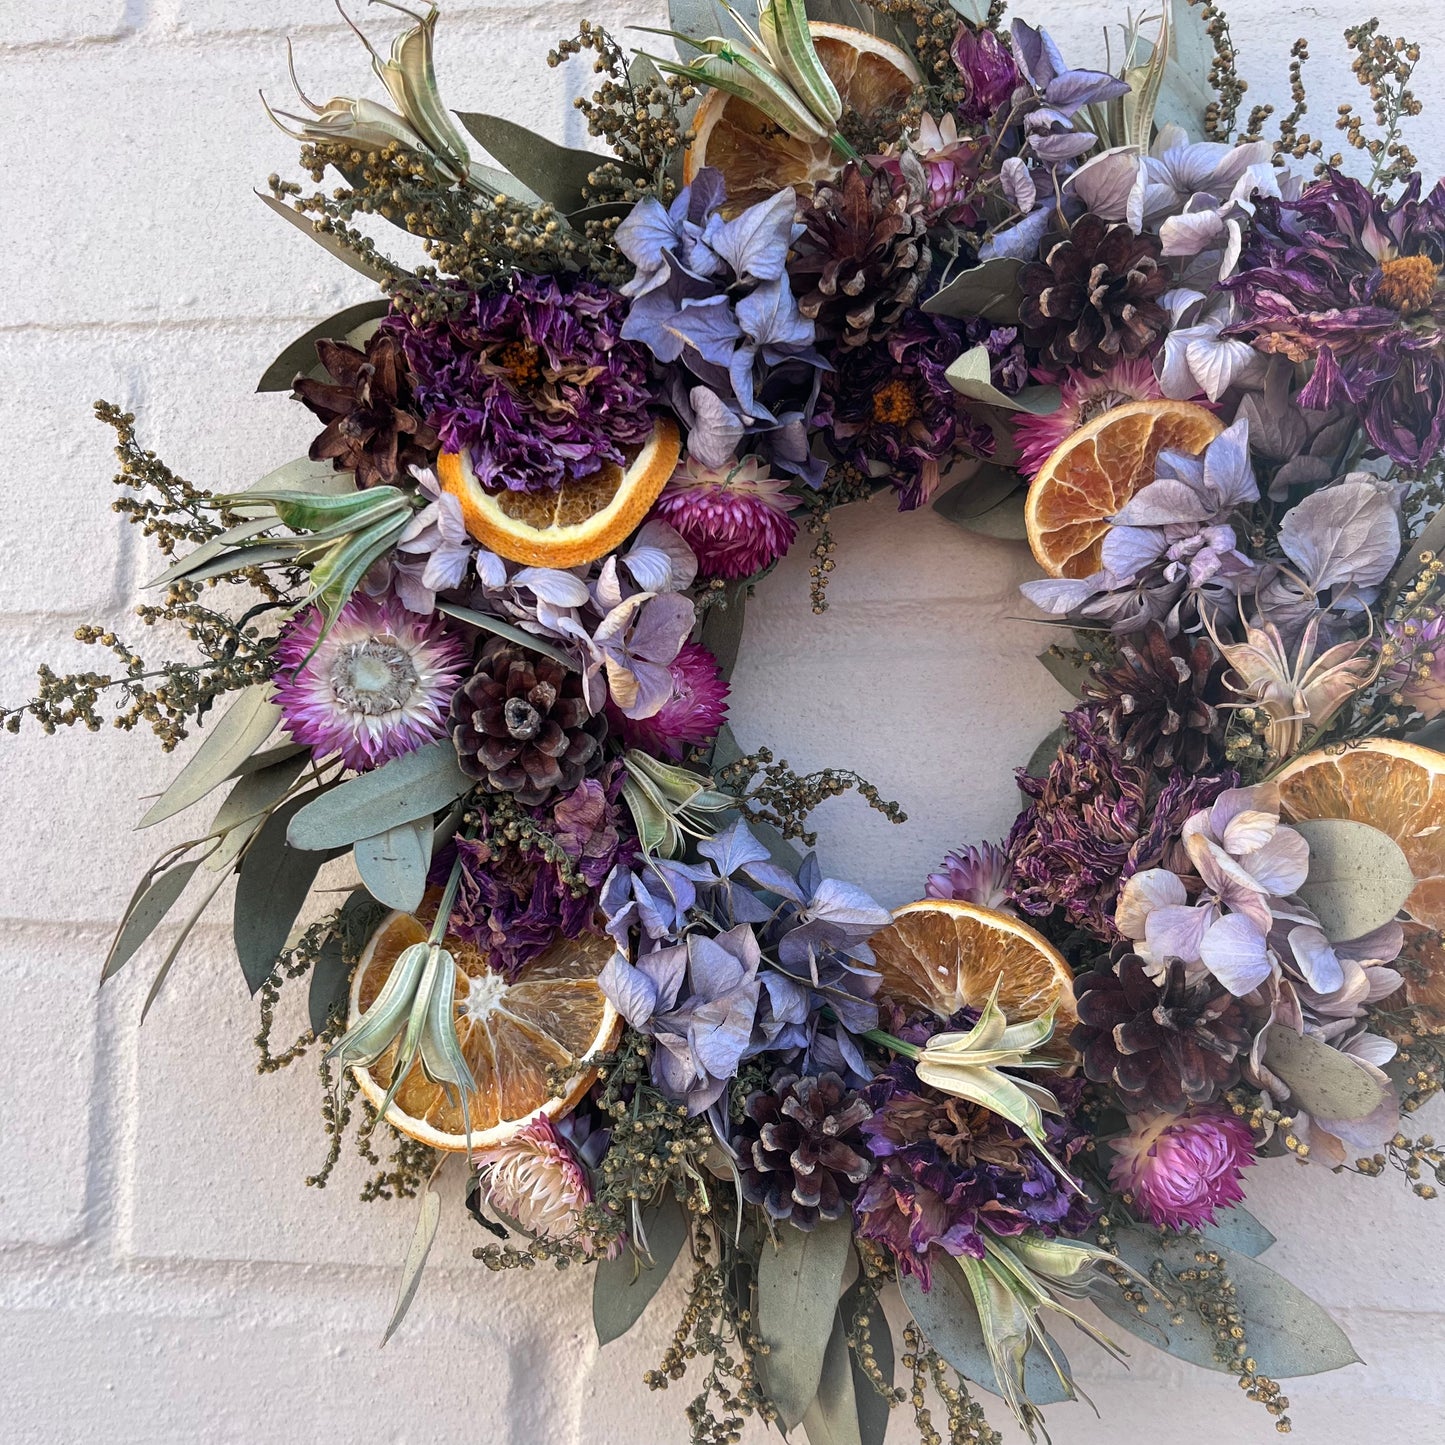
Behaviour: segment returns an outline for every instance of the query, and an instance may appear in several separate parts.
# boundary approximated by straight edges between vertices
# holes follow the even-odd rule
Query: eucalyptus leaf
[[[805,1412],[802,1423],[809,1445],[863,1445],[844,1317],[840,1306],[836,1311],[832,1331],[828,1339],[816,1396]]]
[[[731,679],[740,650],[744,627],[747,592],[746,583],[738,583],[725,588],[721,599],[722,605],[715,603],[707,608],[702,617],[698,640],[713,654],[725,679]]]
[[[396,1332],[408,1311],[417,1292],[425,1265],[437,1231],[441,1201],[440,1193],[428,1186],[422,1197],[417,1222],[402,1268],[396,1303],[382,1340],[383,1347]]]
[[[270,209],[308,236],[331,255],[370,279],[379,283],[390,280],[394,270],[369,263],[331,234],[317,229],[312,220],[273,196],[258,191],[254,192]]]
[[[907,51],[909,47],[908,38],[901,27],[893,18],[882,13],[872,5],[858,0],[808,0],[806,8],[810,23],[828,23],[837,24],[878,36]]]
[[[1021,482],[1017,472],[985,462],[973,469],[970,474],[943,493],[933,503],[933,510],[961,527],[994,508],[1020,487]]]
[[[272,470],[243,492],[231,494],[228,499],[234,506],[249,506],[252,496],[294,491],[343,495],[356,493],[355,473],[348,471],[337,471],[328,460],[314,461],[309,458],[297,458]],[[265,504],[268,512],[275,512],[268,500]]]
[[[1326,937],[1333,943],[1360,938],[1394,919],[1416,884],[1410,863],[1398,843],[1384,832],[1365,823],[1347,819],[1323,819],[1292,824],[1310,845],[1309,874],[1298,894],[1319,920]]]
[[[1385,1100],[1384,1086],[1372,1075],[1346,1055],[1312,1035],[1302,1035],[1278,1023],[1268,1029],[1264,1059],[1266,1066],[1289,1086],[1293,1105],[1316,1117],[1329,1120],[1356,1121],[1368,1118]]]
[[[185,573],[186,580],[197,583],[227,576],[250,567],[262,567],[296,561],[298,549],[294,541],[264,543],[239,548],[223,553],[201,565],[188,568]]]
[[[564,215],[579,210],[584,204],[583,189],[589,186],[589,175],[609,160],[628,175],[641,176],[637,168],[600,153],[561,146],[531,128],[495,115],[457,112],[458,118],[471,136],[512,175]]]
[[[1247,1210],[1240,1205],[1219,1210],[1213,1224],[1204,1226],[1201,1232],[1210,1242],[1222,1245],[1251,1258],[1256,1258],[1276,1243],[1276,1237]]]
[[[726,8],[715,0],[668,0],[669,29],[698,40],[716,36],[727,39],[747,40],[746,32],[726,13],[729,7],[748,25],[756,32],[758,24],[758,0],[740,0]],[[687,46],[679,45],[678,53],[686,61],[693,53]],[[810,6],[810,17],[816,18]]]
[[[432,824],[429,816],[398,825],[382,833],[356,842],[353,851],[359,875],[373,896],[390,907],[405,912],[414,912],[422,901],[432,852]]]
[[[164,919],[180,897],[200,863],[199,857],[184,861],[143,881],[129,905],[109,950],[101,974],[102,984],[117,973],[134,955]]]
[[[225,875],[219,874],[213,876],[183,923],[158,969],[142,1006],[142,1023],[148,1015],[185,943],[225,880]]]
[[[1208,82],[1215,57],[1213,43],[1208,34],[1202,6],[1191,4],[1189,0],[1168,0],[1171,10],[1169,57],[1155,104],[1153,118],[1157,128],[1173,123],[1182,126],[1192,141],[1204,140],[1206,112],[1216,98]]]
[[[963,353],[947,370],[945,376],[954,389],[964,396],[980,403],[1039,416],[1048,415],[1058,410],[1061,404],[1061,392],[1057,386],[1030,386],[1011,396],[992,384],[992,357],[986,345],[980,344]]]
[[[287,800],[271,814],[242,858],[236,887],[233,916],[233,936],[241,967],[251,992],[255,993],[271,972],[287,940],[322,865],[341,850],[305,851],[287,842],[288,827],[301,810],[331,796],[331,792],[304,794]]]
[[[1243,1315],[1249,1351],[1261,1375],[1276,1378],[1294,1378],[1337,1369],[1359,1360],[1347,1337],[1324,1309],[1285,1279],[1256,1260],[1211,1239],[1209,1249],[1218,1255],[1235,1291],[1235,1300]],[[1116,1289],[1107,1286],[1092,1301],[1114,1323],[1173,1356],[1214,1371],[1231,1372],[1234,1364],[1221,1362],[1215,1354],[1216,1334],[1187,1302],[1181,1287],[1172,1291],[1182,1305],[1182,1323],[1172,1324],[1170,1308],[1150,1296],[1145,1316]],[[1159,1235],[1140,1226],[1124,1225],[1110,1231],[1122,1260],[1147,1277],[1157,1260],[1176,1274],[1197,1267],[1198,1243],[1174,1234]]]
[[[311,971],[308,990],[308,1020],[313,1033],[320,1035],[327,1027],[334,1013],[344,1015],[347,1002],[350,968],[346,961],[341,939],[332,934],[322,945]]]
[[[201,799],[224,781],[259,748],[281,722],[281,709],[270,699],[270,683],[258,683],[241,691],[230,706],[205,734],[201,743],[174,779],[137,824],[138,829],[148,827],[174,816]]]
[[[319,851],[345,848],[395,826],[432,815],[471,790],[474,781],[461,771],[451,740],[444,739],[394,758],[379,768],[349,780],[309,802],[293,817],[287,837],[292,848]]]
[[[145,590],[166,586],[184,577],[241,543],[248,541],[276,524],[273,516],[249,519],[221,533],[174,563],[153,579],[143,584]]]
[[[883,1445],[892,1409],[890,1401],[881,1394],[854,1352],[850,1360],[861,1441],[861,1445]],[[877,1370],[885,1384],[891,1387],[894,1377],[894,1347],[888,1320],[880,1302],[871,1312],[869,1318],[869,1342]],[[840,1306],[843,1318],[850,1323],[855,1315],[861,1295],[861,1285],[855,1284],[844,1296]]]
[[[1019,488],[992,508],[960,524],[967,531],[1005,541],[1026,541],[1028,537],[1025,515],[1026,492]]]
[[[599,1260],[595,1268],[592,1306],[594,1326],[600,1345],[605,1345],[629,1332],[668,1276],[688,1237],[688,1222],[684,1210],[670,1189],[665,1189],[658,1199],[641,1210],[643,1230],[652,1263],[641,1260],[633,1249],[625,1248],[616,1258]]]
[[[1445,507],[1434,513],[1410,546],[1404,557],[1396,567],[1390,581],[1391,590],[1396,591],[1409,587],[1418,576],[1423,566],[1422,554],[1428,551],[1438,556],[1445,551]]]
[[[1066,728],[1061,724],[1046,735],[1032,752],[1025,767],[1026,774],[1033,778],[1042,778],[1047,774],[1067,736]]]
[[[969,1285],[956,1260],[935,1246],[929,1254],[931,1285],[926,1291],[916,1277],[900,1272],[898,1282],[906,1306],[934,1349],[959,1373],[990,1393],[1000,1394],[996,1373],[990,1359],[977,1308]],[[1031,1345],[1025,1358],[1024,1383],[1029,1400],[1039,1406],[1060,1402],[1069,1398],[1056,1372],[1037,1347]]]
[[[1072,697],[1079,698],[1090,675],[1090,666],[1067,656],[1062,656],[1050,649],[1045,649],[1038,657],[1039,662]]]
[[[533,207],[542,204],[542,198],[506,170],[472,161],[469,170],[469,181],[474,189],[489,196],[504,195]]]
[[[341,310],[314,326],[287,346],[267,368],[256,388],[259,393],[289,391],[297,374],[308,370],[317,363],[316,342],[322,340],[340,340],[363,322],[384,317],[390,309],[390,301],[383,297],[365,301]]]
[[[576,659],[561,648],[534,634],[491,615],[439,599],[436,608],[446,615],[493,634],[502,637],[541,655],[549,657],[575,672],[579,668]]]
[[[845,1266],[851,1252],[851,1229],[849,1220],[820,1220],[813,1230],[781,1229],[776,1247],[763,1246],[758,1269],[759,1332],[770,1349],[763,1359],[766,1392],[776,1406],[784,1430],[798,1425],[817,1393],[828,1343],[833,1327]]]
[[[209,832],[222,835],[220,843],[205,860],[208,869],[219,871],[230,867],[270,812],[281,800],[298,779],[310,760],[309,753],[299,749],[266,767],[243,773],[236,781],[211,823]]]
[[[1020,300],[1018,277],[1024,263],[1014,258],[996,257],[961,273],[922,303],[922,309],[927,313],[952,318],[981,317],[997,324],[1017,324]]]

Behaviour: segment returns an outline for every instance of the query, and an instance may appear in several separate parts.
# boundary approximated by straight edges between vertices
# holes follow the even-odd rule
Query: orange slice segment
[[[997,984],[999,1005],[1010,1022],[1036,1018],[1057,1002],[1056,1032],[1046,1052],[1063,1060],[1074,1061],[1068,1039],[1077,1020],[1070,968],[1060,953],[1034,930],[1011,915],[964,902],[930,899],[912,903],[895,912],[893,924],[869,939],[881,973],[880,997],[907,1007],[923,1008],[945,1019],[965,1007],[981,1009]]]
[[[1409,917],[1433,930],[1445,930],[1445,755],[1406,741],[1375,739],[1333,755],[1321,751],[1303,755],[1289,763],[1279,776],[1282,816],[1289,822],[1339,818],[1364,822],[1390,835],[1403,849],[1417,881],[1404,906]]]
[[[436,468],[442,488],[458,498],[469,536],[508,560],[539,566],[566,568],[589,562],[615,549],[641,524],[676,467],[681,447],[679,428],[670,418],[659,418],[649,438],[625,470],[609,464],[595,475],[548,492],[488,492],[478,480],[466,453],[443,453]]]
[[[490,970],[476,949],[452,937],[445,941],[458,966],[455,1004],[458,1039],[477,1086],[469,1102],[472,1146],[485,1148],[506,1141],[540,1113],[555,1118],[569,1113],[596,1079],[597,1070],[585,1066],[590,1059],[614,1046],[621,1031],[621,1018],[602,993],[596,979],[613,951],[612,941],[601,935],[586,935],[576,941],[560,941],[525,968],[513,983]],[[458,1151],[467,1148],[462,1109],[448,1099],[443,1087],[428,1080],[417,1062],[403,1080],[386,1119],[401,1132],[436,1149]],[[349,1023],[354,1023],[375,998],[405,948],[426,939],[430,923],[425,905],[420,918],[397,912],[388,914],[366,947],[352,981]],[[391,1082],[396,1050],[395,1044],[373,1066],[352,1071],[365,1097],[379,1109]],[[549,1070],[574,1071],[563,1094],[556,1095],[548,1084]]]
[[[790,185],[806,198],[817,183],[835,176],[844,162],[828,141],[809,142],[794,138],[750,103],[719,90],[710,90],[694,117],[694,137],[684,159],[684,177],[688,182],[704,165],[720,169],[726,182],[725,214],[730,216]],[[864,31],[832,23],[812,22],[809,27],[819,59],[838,91],[846,114],[851,110],[871,125],[895,117],[923,79],[913,59],[899,48]]]
[[[1108,520],[1142,487],[1153,480],[1156,457],[1166,448],[1197,456],[1224,428],[1217,414],[1195,403],[1156,400],[1129,403],[1107,411],[1066,439],[1045,461],[1030,487],[1025,505],[1028,540],[1038,564],[1052,577],[1083,578],[1100,570],[1102,542],[1109,529]]]

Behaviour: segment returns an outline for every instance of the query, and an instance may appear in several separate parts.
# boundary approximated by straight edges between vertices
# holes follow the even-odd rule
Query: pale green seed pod
[[[829,132],[835,129],[842,113],[842,103],[838,91],[823,66],[814,45],[803,0],[764,0],[759,9],[759,33],[774,64],[812,113]]]

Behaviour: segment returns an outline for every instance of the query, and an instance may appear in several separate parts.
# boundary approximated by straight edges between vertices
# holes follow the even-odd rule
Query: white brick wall
[[[582,1276],[491,1276],[469,1258],[478,1235],[452,1197],[413,1318],[383,1355],[375,1349],[412,1219],[410,1205],[359,1205],[360,1162],[348,1156],[324,1193],[302,1185],[323,1154],[314,1074],[254,1075],[254,1012],[230,955],[222,914],[198,935],[144,1032],[137,1025],[148,960],[99,997],[94,982],[110,923],[159,840],[132,836],[136,794],[156,790],[174,766],[147,739],[101,736],[0,738],[0,816],[7,820],[0,891],[5,1087],[0,1092],[0,1434],[6,1442],[307,1442],[325,1439],[536,1445],[650,1445],[681,1438],[681,1392],[650,1397],[638,1378],[661,1350],[670,1324],[659,1306],[636,1337],[597,1354]],[[364,59],[325,0],[0,0],[0,118],[9,160],[0,225],[0,426],[7,483],[0,515],[0,698],[24,697],[37,661],[84,662],[69,634],[85,618],[121,624],[150,563],[111,512],[109,435],[88,417],[98,395],[138,411],[143,438],[184,473],[215,487],[245,483],[302,450],[310,429],[298,407],[251,392],[260,369],[304,325],[365,293],[365,284],[269,216],[246,192],[291,155],[256,105],[255,88],[285,94],[284,34],[296,36],[299,73],[314,95],[353,90],[366,79]],[[900,902],[948,844],[999,835],[1015,806],[1008,770],[1027,757],[1063,696],[1030,660],[1040,636],[1010,618],[1026,560],[1016,548],[967,539],[929,514],[900,519],[882,503],[844,518],[832,611],[811,616],[802,555],[780,569],[754,609],[734,702],[739,734],[806,766],[855,765],[911,813],[896,831],[854,800],[828,806],[827,862]],[[1289,1387],[1299,1440],[1342,1445],[1441,1438],[1445,1203],[1419,1204],[1399,1182],[1308,1176],[1279,1161],[1255,1169],[1250,1203],[1282,1239],[1270,1260],[1338,1313],[1369,1365]],[[580,141],[563,76],[540,63],[552,37],[579,16],[656,24],[662,0],[514,4],[451,0],[442,24],[440,72],[453,104],[495,110]],[[1269,1421],[1228,1383],[1140,1349],[1127,1373],[1079,1346],[1072,1353],[1104,1422],[1080,1408],[1052,1412],[1056,1440],[1081,1445],[1137,1434],[1163,1445],[1216,1445],[1268,1438]],[[1311,32],[1317,120],[1352,90],[1337,32],[1356,16],[1351,0],[1235,0],[1234,27],[1260,94],[1280,102],[1289,41]],[[1087,54],[1122,3],[1035,6],[1072,55]],[[1430,50],[1421,89],[1435,112],[1415,138],[1428,167],[1445,168],[1444,52]],[[1426,29],[1430,6],[1382,0],[1386,23]],[[383,14],[352,8],[380,31]]]

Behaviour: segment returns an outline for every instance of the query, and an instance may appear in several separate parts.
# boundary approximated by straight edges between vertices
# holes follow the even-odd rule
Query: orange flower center
[[[873,401],[873,415],[875,422],[901,426],[914,419],[918,414],[917,398],[912,387],[904,379],[895,379],[887,383],[876,392]]]
[[[504,345],[498,355],[497,361],[514,385],[521,389],[526,389],[536,384],[541,378],[540,349],[533,343],[516,339]]]
[[[1427,309],[1432,302],[1440,275],[1440,267],[1423,254],[1389,260],[1383,263],[1381,280],[1377,293],[1380,300],[1407,316]]]

